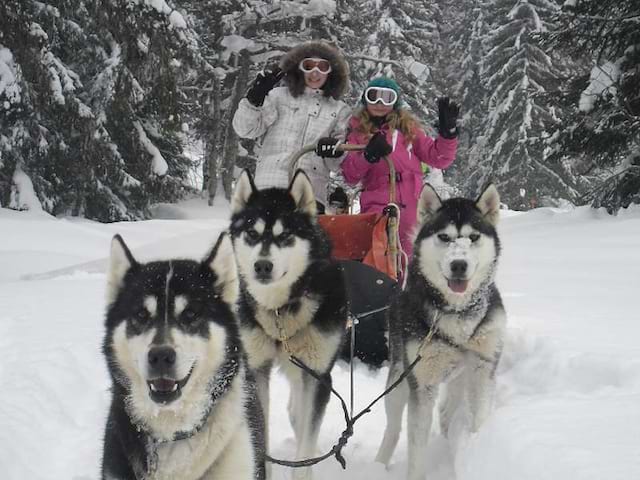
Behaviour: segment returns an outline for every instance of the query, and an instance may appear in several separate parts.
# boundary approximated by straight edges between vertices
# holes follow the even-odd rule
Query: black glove
[[[439,121],[438,128],[440,135],[444,138],[449,139],[456,138],[458,134],[456,123],[459,111],[459,106],[454,102],[450,101],[448,97],[442,97],[438,99],[438,105]]]
[[[270,69],[266,69],[258,73],[256,78],[246,95],[247,100],[254,106],[259,107],[263,105],[264,100],[267,95],[275,86],[285,74],[279,67],[275,67]]]
[[[316,155],[322,158],[337,158],[343,155],[343,151],[337,151],[336,148],[339,143],[339,140],[331,137],[323,137],[318,140],[317,145],[315,151]]]
[[[365,148],[364,153],[364,157],[368,162],[373,164],[376,163],[383,157],[390,154],[393,150],[386,140],[384,135],[382,132],[378,132],[372,136]]]

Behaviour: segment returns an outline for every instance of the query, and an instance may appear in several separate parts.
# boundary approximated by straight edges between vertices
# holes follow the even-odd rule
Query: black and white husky
[[[418,231],[406,287],[392,302],[389,315],[390,365],[388,384],[394,382],[419,354],[422,358],[404,381],[386,397],[387,426],[376,460],[388,465],[399,438],[403,408],[408,400],[408,480],[424,480],[426,473],[425,448],[431,431],[433,411],[440,384],[446,384],[446,396],[440,404],[439,414],[442,434],[447,435],[452,415],[459,407],[463,407],[473,431],[478,429],[490,411],[495,383],[495,371],[501,354],[506,318],[500,295],[494,282],[500,248],[500,242],[495,228],[499,217],[499,195],[493,184],[486,188],[477,201],[458,198],[442,201],[430,185],[424,185],[418,205]]]
[[[264,423],[254,383],[247,369],[237,323],[232,310],[238,294],[238,277],[229,235],[222,234],[208,257],[202,262],[183,260],[160,261],[143,264],[136,261],[120,236],[113,237],[107,295],[106,333],[103,348],[113,383],[111,405],[105,433],[102,472],[102,480],[214,480],[255,480],[265,478],[264,453]]]
[[[232,217],[230,231],[238,264],[241,288],[238,309],[242,338],[251,368],[256,374],[259,396],[268,420],[270,371],[274,365],[279,364],[290,382],[289,416],[297,441],[297,459],[315,456],[319,430],[330,394],[331,371],[344,338],[347,318],[346,297],[343,275],[338,265],[330,259],[330,241],[317,222],[315,198],[310,181],[302,171],[297,172],[288,189],[276,188],[257,190],[249,173],[245,171],[239,177],[232,200]],[[327,384],[322,383],[289,362],[289,355],[295,356],[324,378]],[[310,468],[298,468],[293,471],[294,478],[311,478]]]

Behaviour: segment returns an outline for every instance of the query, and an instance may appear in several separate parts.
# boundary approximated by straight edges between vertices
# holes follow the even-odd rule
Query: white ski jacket
[[[352,112],[351,108],[342,101],[323,96],[322,90],[315,90],[307,87],[301,96],[293,98],[288,87],[276,87],[268,94],[262,107],[254,107],[246,98],[241,100],[233,119],[233,127],[241,138],[259,139],[258,157],[255,178],[257,188],[278,187],[286,188],[289,184],[288,171],[290,156],[304,146],[315,142],[322,137],[329,136],[344,140],[348,121]],[[302,157],[298,163],[298,168],[302,168],[309,177],[314,189],[316,200],[327,206],[327,187],[330,171],[338,171],[342,158],[321,158],[312,152]]]

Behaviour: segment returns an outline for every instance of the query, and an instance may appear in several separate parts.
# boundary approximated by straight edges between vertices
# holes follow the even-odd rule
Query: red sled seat
[[[379,215],[375,213],[367,213],[356,215],[319,215],[318,220],[320,225],[330,237],[333,244],[333,257],[340,260],[362,260],[371,248],[372,242],[373,230]]]
[[[368,265],[396,280],[396,268],[389,252],[389,244],[387,236],[387,215],[375,213],[367,213],[355,215],[319,215],[318,220],[320,225],[327,233],[331,239],[333,246],[332,256],[338,260],[356,260]]]

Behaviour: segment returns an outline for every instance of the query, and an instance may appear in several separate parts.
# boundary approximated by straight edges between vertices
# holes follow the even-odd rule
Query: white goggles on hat
[[[398,98],[398,95],[396,91],[390,88],[382,87],[377,87],[370,87],[365,90],[364,97],[367,103],[372,104],[381,103],[386,106],[390,106],[395,104]]]

